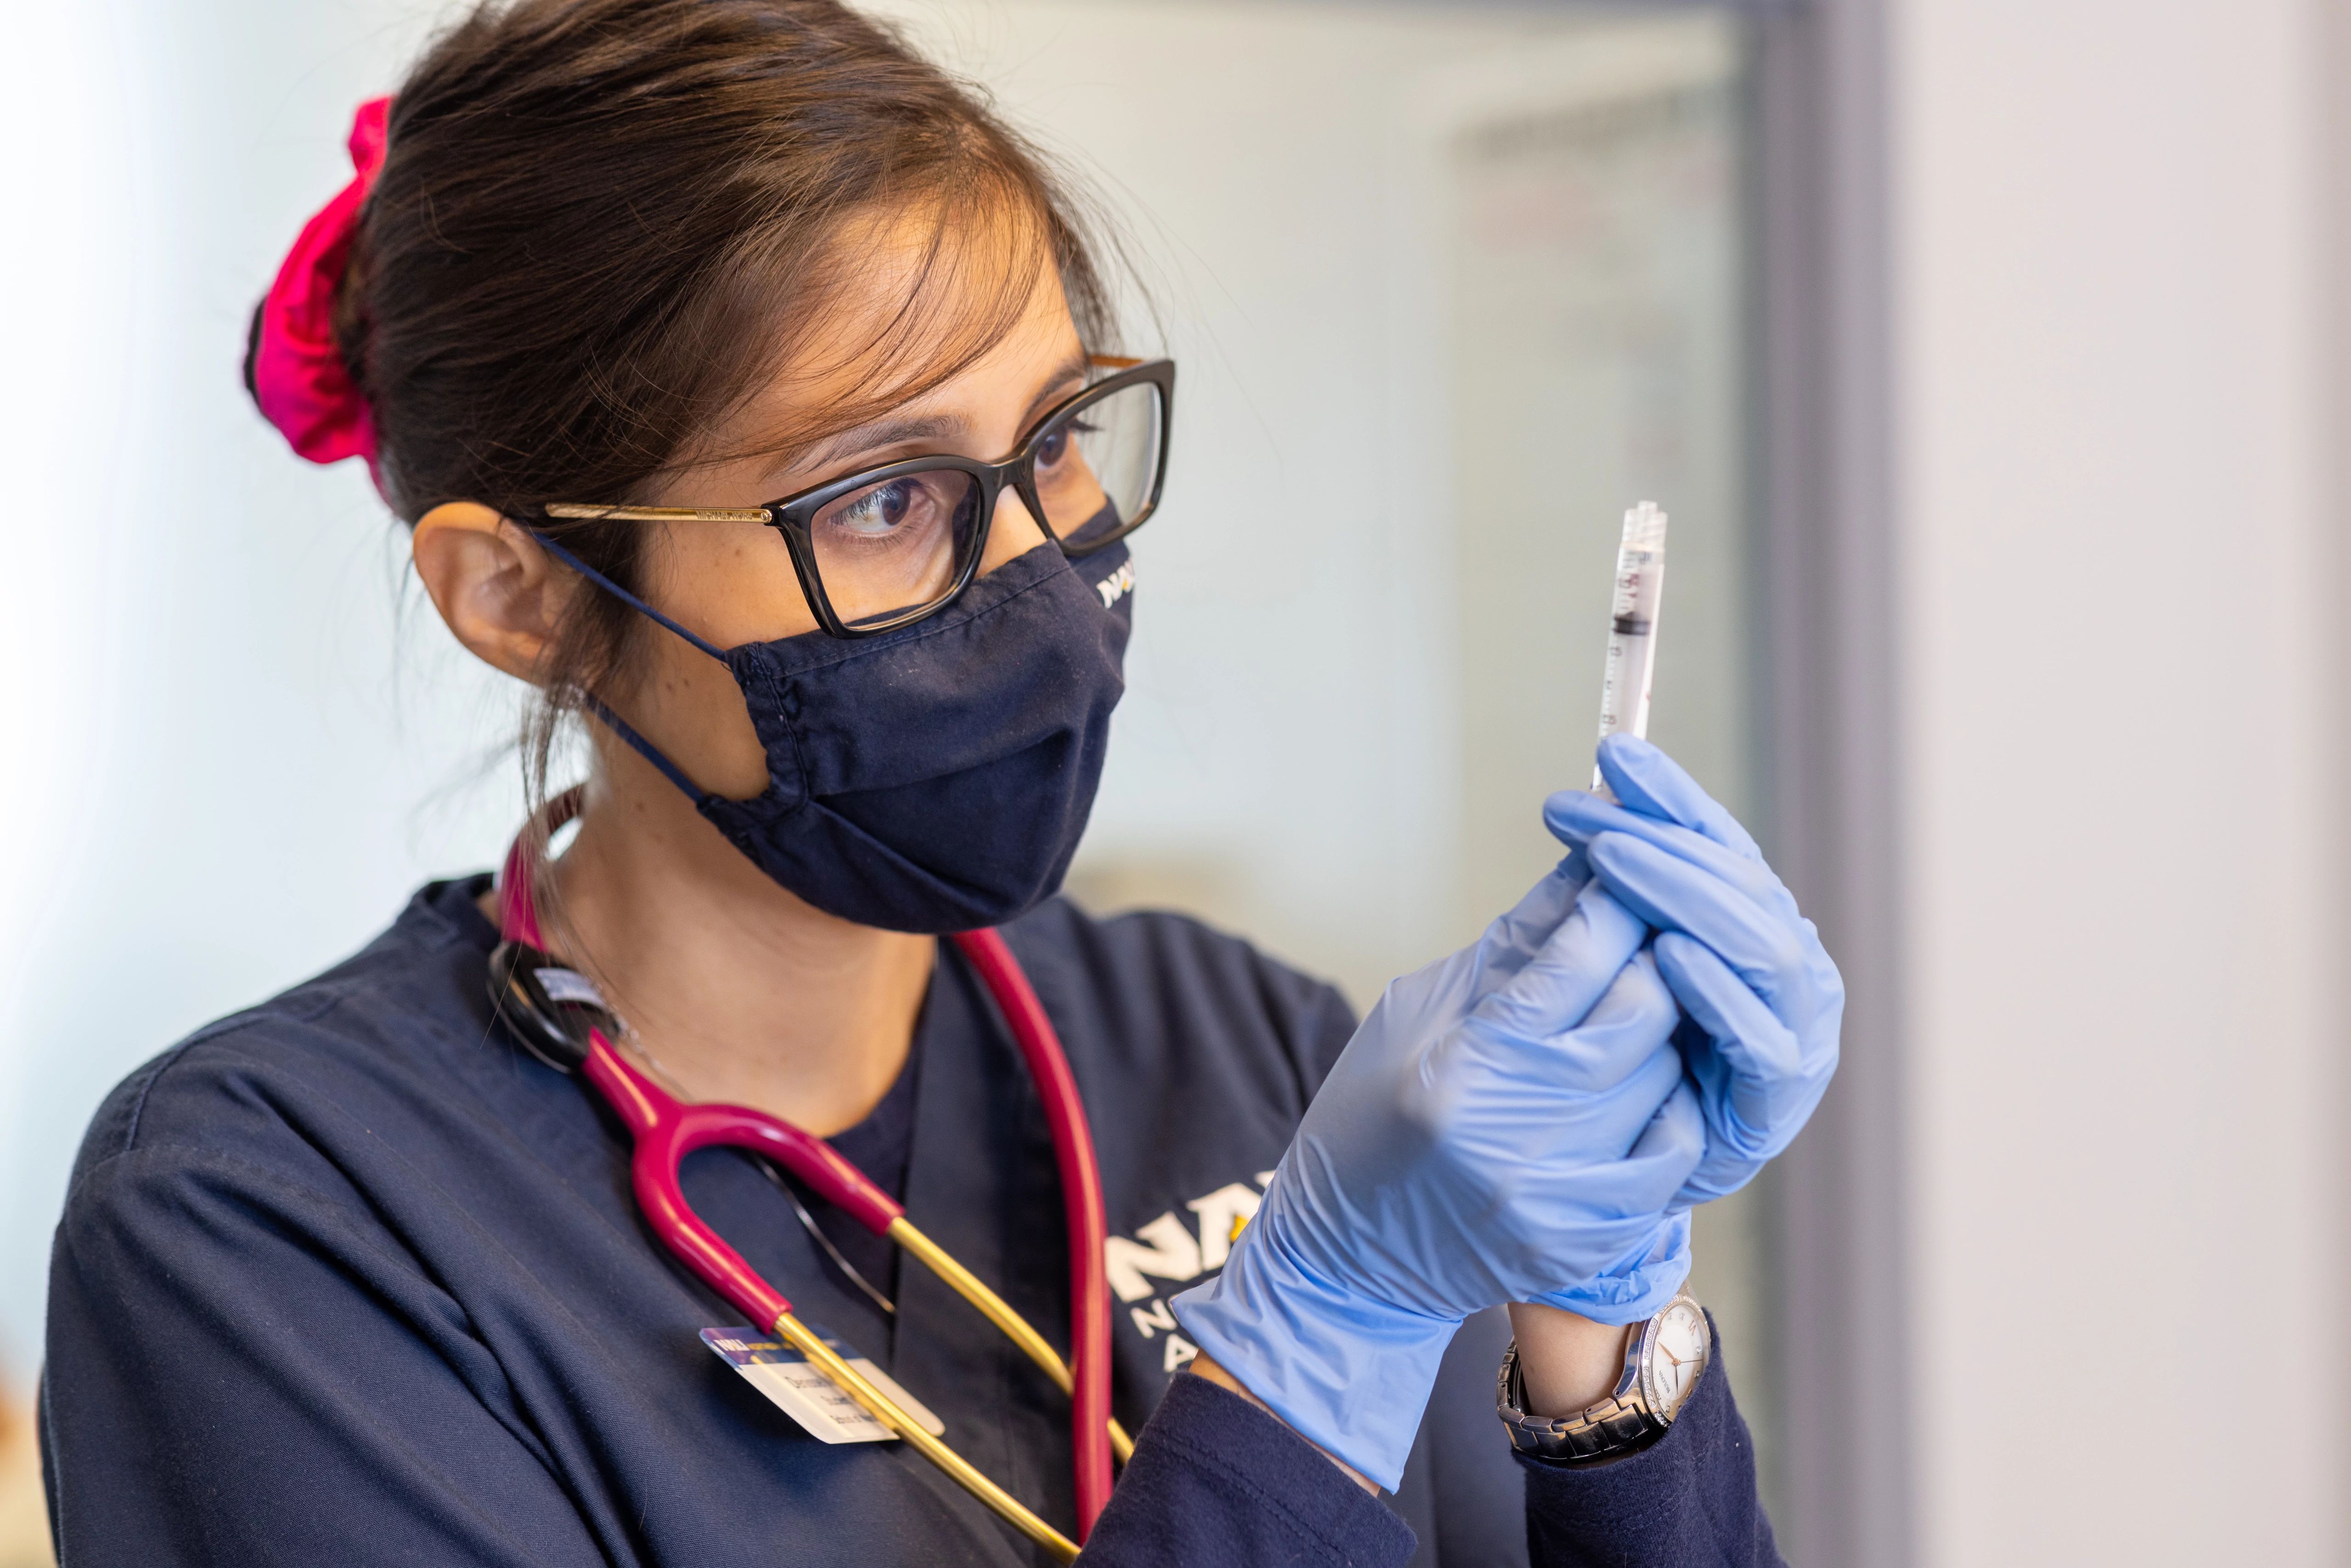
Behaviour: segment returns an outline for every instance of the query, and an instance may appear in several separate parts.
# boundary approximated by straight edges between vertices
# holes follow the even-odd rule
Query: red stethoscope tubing
[[[1028,977],[1001,935],[992,928],[955,934],[953,941],[980,976],[1009,1028],[1046,1111],[1063,1197],[1069,1247],[1074,1479],[1081,1542],[1109,1499],[1113,1483],[1110,1427],[1110,1297],[1106,1270],[1106,1219],[1098,1163],[1084,1107],[1058,1034]]]
[[[682,1103],[622,1058],[600,1030],[592,1030],[582,1072],[624,1124],[632,1137],[632,1179],[637,1203],[656,1237],[698,1278],[763,1329],[791,1310],[791,1303],[695,1213],[677,1182],[682,1159],[695,1150],[723,1144],[766,1155],[876,1234],[887,1234],[904,1208],[823,1140],[766,1113],[727,1104]],[[1106,1225],[1098,1165],[1084,1107],[1056,1030],[1024,972],[999,933],[991,929],[954,934],[952,940],[977,971],[1010,1030],[1046,1111],[1063,1195],[1070,1249],[1073,1467],[1081,1542],[1108,1500],[1113,1481],[1110,1426],[1110,1319],[1105,1261]],[[545,950],[535,906],[529,833],[509,851],[497,887],[503,936],[535,949]],[[577,794],[568,793],[549,807],[549,832],[576,811]]]

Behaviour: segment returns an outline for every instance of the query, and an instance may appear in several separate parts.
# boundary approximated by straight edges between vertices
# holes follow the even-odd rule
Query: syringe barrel
[[[1651,502],[1643,501],[1625,514],[1615,573],[1598,735],[1600,740],[1621,731],[1646,737],[1662,597],[1667,515]],[[1592,792],[1613,800],[1595,764]]]

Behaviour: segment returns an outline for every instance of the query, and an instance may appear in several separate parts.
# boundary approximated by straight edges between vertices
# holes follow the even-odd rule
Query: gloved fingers
[[[1792,918],[1798,915],[1794,900],[1765,862],[1737,852],[1691,830],[1628,809],[1582,790],[1561,791],[1546,799],[1543,814],[1546,827],[1565,843],[1585,847],[1602,832],[1615,831],[1642,839],[1721,878],[1767,910]]]
[[[1579,849],[1571,847],[1570,852],[1541,876],[1511,908],[1496,918],[1489,930],[1535,931],[1537,938],[1529,947],[1540,946],[1541,938],[1547,937],[1572,907],[1575,895],[1591,876],[1588,862]]]
[[[1632,835],[1610,832],[1594,839],[1589,850],[1598,882],[1635,913],[1659,929],[1681,931],[1714,950],[1791,1025],[1804,988],[1807,935],[1801,923],[1775,916],[1719,878]]]
[[[1656,962],[1666,984],[1707,1033],[1713,1052],[1726,1070],[1719,1105],[1710,1105],[1709,1130],[1715,1140],[1735,1154],[1750,1156],[1767,1152],[1782,1112],[1802,1098],[1810,1078],[1802,1042],[1712,951],[1677,932],[1657,938]]]
[[[1611,1082],[1596,1087],[1556,1083],[1548,1078],[1494,1085],[1500,1092],[1458,1095],[1422,1123],[1432,1142],[1447,1145],[1441,1158],[1456,1168],[1484,1170],[1502,1188],[1539,1190],[1616,1214],[1663,1206],[1664,1197],[1619,1200],[1614,1194],[1627,1176],[1626,1162],[1668,1102],[1689,1087],[1681,1053],[1665,1040],[1643,1051],[1625,1051],[1607,1065]],[[1678,1176],[1661,1189],[1668,1196],[1682,1180]]]
[[[1621,1264],[1627,1260],[1622,1250],[1667,1219],[1677,1197],[1702,1164],[1708,1148],[1706,1123],[1698,1096],[1672,1062],[1663,1078],[1663,1098],[1650,1098],[1650,1064],[1644,1063],[1640,1119],[1625,1125],[1612,1154],[1588,1140],[1576,1152],[1536,1148],[1527,1156],[1548,1175],[1531,1183],[1548,1192],[1548,1202],[1575,1214],[1586,1230],[1583,1244],[1588,1255],[1595,1243]],[[1528,1230],[1523,1241],[1530,1249],[1511,1270],[1527,1279],[1559,1278],[1543,1261],[1550,1230]],[[1617,1237],[1613,1246],[1600,1239]]]
[[[1680,1081],[1658,1107],[1624,1157],[1620,1199],[1626,1212],[1666,1209],[1706,1155],[1708,1132],[1701,1104],[1693,1087],[1685,1080]]]
[[[1669,1047],[1681,1012],[1649,953],[1635,952],[1579,1025],[1557,1040],[1556,1052],[1547,1057],[1538,1078],[1543,1085],[1592,1095],[1614,1091],[1643,1067],[1670,1062],[1675,1076],[1680,1071],[1678,1053]],[[1670,1076],[1655,1083],[1646,1103],[1653,1108],[1671,1088]]]
[[[1648,1029],[1645,1038],[1628,1034],[1612,1042],[1608,1061],[1583,1061],[1574,1075],[1606,1081],[1562,1082],[1552,1068],[1565,1057],[1540,1048],[1531,1053],[1534,1071],[1492,1073],[1491,1056],[1472,1040],[1447,1040],[1426,1059],[1430,1085],[1407,1108],[1416,1136],[1384,1152],[1391,1174],[1410,1171],[1439,1191],[1477,1195],[1466,1215],[1447,1221],[1466,1235],[1479,1227],[1475,1213],[1529,1206],[1531,1213],[1579,1215],[1596,1223],[1620,1224],[1626,1217],[1658,1208],[1687,1178],[1687,1168],[1662,1173],[1653,1164],[1673,1147],[1654,1130],[1660,1113],[1690,1091],[1681,1053],[1671,1042],[1671,1030]],[[1540,1253],[1553,1243],[1546,1225],[1502,1227]],[[1651,1145],[1641,1163],[1629,1163],[1646,1138]],[[1673,1004],[1661,981],[1650,979],[1668,1009]],[[1573,1044],[1588,1052],[1593,1046],[1578,1031]],[[1702,1149],[1706,1140],[1702,1124],[1691,1138]]]
[[[1693,1166],[1703,1151],[1707,1134],[1701,1106],[1693,1087],[1686,1080],[1677,1084],[1660,1103],[1625,1157],[1634,1164],[1686,1162]]]
[[[1548,1040],[1576,1028],[1591,1011],[1647,938],[1647,927],[1595,880],[1585,884],[1556,930],[1507,983],[1479,1000],[1468,1018],[1489,1038],[1522,1042]]]
[[[1663,750],[1643,738],[1621,733],[1604,737],[1598,747],[1597,761],[1604,779],[1621,801],[1633,810],[1680,824],[1749,859],[1761,861],[1761,848],[1734,816],[1705,792],[1689,775]]]
[[[1590,879],[1589,862],[1580,847],[1574,849],[1530,889],[1518,904],[1493,921],[1481,938],[1479,948],[1482,971],[1475,990],[1478,996],[1512,977],[1537,953],[1566,917],[1582,888]]]

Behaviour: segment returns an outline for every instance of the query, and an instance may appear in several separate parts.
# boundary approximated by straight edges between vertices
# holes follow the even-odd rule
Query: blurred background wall
[[[1184,363],[1171,502],[1140,543],[1141,614],[1113,767],[1073,889],[1092,904],[1175,904],[1245,932],[1368,1001],[1386,977],[1458,944],[1546,863],[1540,794],[1584,781],[1615,514],[1650,495],[1676,516],[1656,734],[1758,826],[1852,972],[1848,1071],[1782,1179],[1702,1216],[1699,1290],[1718,1311],[1793,1560],[1808,1563],[2343,1562],[2344,1360],[2326,1331],[2341,1263],[2340,714],[2337,251],[2337,0],[1832,0],[1752,8],[1176,0],[891,0],[890,13],[1092,179],[1128,226],[1157,311],[1135,334]],[[26,44],[0,107],[0,197],[25,243],[0,251],[9,595],[0,652],[0,1385],[18,1411],[37,1369],[45,1251],[81,1124],[108,1085],[193,1025],[308,974],[367,938],[418,880],[486,865],[515,822],[507,695],[452,653],[362,476],[291,459],[235,388],[246,314],[302,219],[348,176],[340,141],[353,103],[389,88],[438,12],[411,0],[81,0],[22,7]],[[26,1435],[0,1429],[0,1531],[38,1537]]]
[[[1905,938],[1918,1536],[1932,1562],[2342,1562],[2344,1359],[2334,1329],[2342,1286],[2346,929],[2341,919],[2345,602],[2340,318],[2351,284],[2337,241],[2341,8],[2301,0],[2168,3],[1925,0],[1897,6],[1891,83],[1895,246]],[[2275,1346],[2297,1346],[2241,1437],[2166,1451]]]

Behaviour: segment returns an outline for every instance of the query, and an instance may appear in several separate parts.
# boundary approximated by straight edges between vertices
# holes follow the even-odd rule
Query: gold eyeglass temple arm
[[[765,508],[705,508],[549,503],[541,508],[548,517],[563,519],[653,522],[674,521],[727,521],[766,523],[771,519]]]
[[[988,1287],[903,1217],[893,1221],[885,1235],[920,1260],[1011,1339],[1066,1395],[1073,1389],[1072,1376],[1063,1359],[1021,1316]],[[1122,1465],[1132,1458],[1134,1443],[1114,1417],[1107,1424],[1113,1450]]]
[[[1079,1547],[1019,1502],[928,1431],[846,1362],[788,1311],[776,1319],[771,1330],[801,1354],[841,1390],[1004,1520],[1063,1562],[1075,1561]]]

